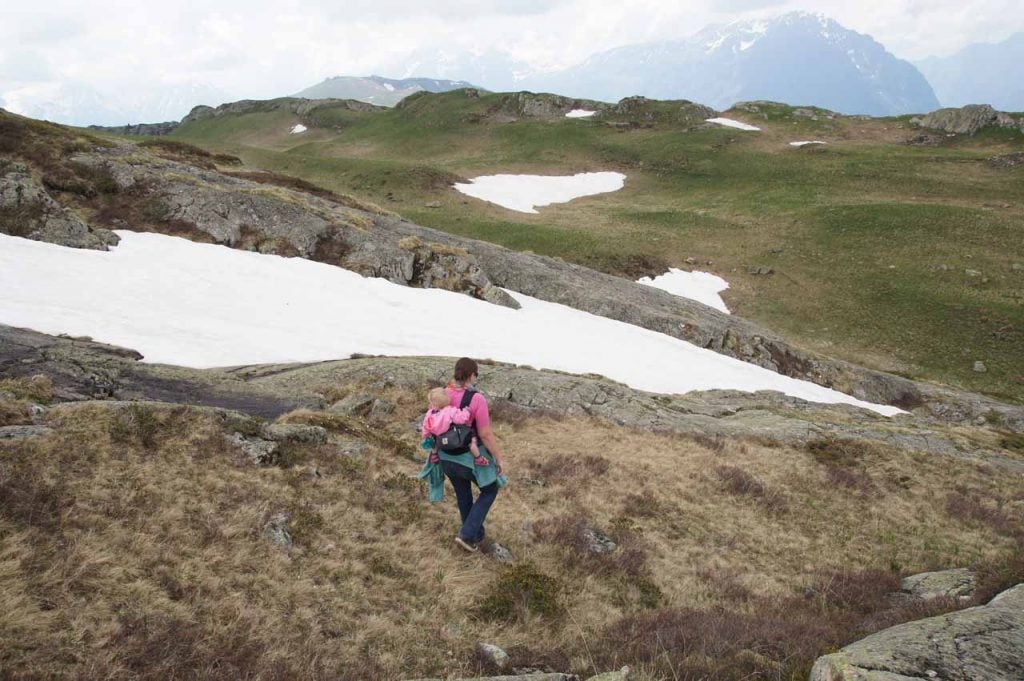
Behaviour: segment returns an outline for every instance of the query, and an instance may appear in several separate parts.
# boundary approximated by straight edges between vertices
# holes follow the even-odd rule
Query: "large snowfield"
[[[346,358],[355,353],[401,356],[434,355],[485,358],[577,373],[596,373],[641,389],[665,394],[707,389],[774,390],[814,402],[855,404],[889,416],[901,411],[895,408],[869,404],[809,382],[795,380],[659,333],[511,292],[523,309],[514,310],[442,290],[410,288],[313,261],[253,253],[156,234],[119,231],[120,245],[108,252],[74,249],[0,234],[0,323],[55,334],[88,335],[100,341],[137,349],[147,361],[201,368],[259,363],[304,362]],[[456,331],[436,323],[437,318],[464,320],[464,327]]]
[[[617,172],[592,172],[566,176],[551,176],[500,174],[472,178],[469,183],[455,183],[455,189],[466,195],[496,204],[511,210],[527,213],[537,213],[536,208],[558,203],[563,203],[585,196],[616,191],[623,188],[626,176]]]

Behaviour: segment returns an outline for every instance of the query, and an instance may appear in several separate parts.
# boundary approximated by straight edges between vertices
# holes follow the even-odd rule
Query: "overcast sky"
[[[441,47],[450,52],[496,48],[539,67],[570,66],[594,52],[629,43],[686,37],[708,24],[775,14],[796,9],[825,13],[849,28],[872,35],[897,56],[911,60],[949,54],[972,42],[997,42],[1024,28],[1021,0],[843,0],[517,0],[343,0],[332,2],[241,0],[148,3],[137,0],[6,0],[0,12],[0,93],[33,83],[80,82],[105,91],[130,94],[147,86],[189,83],[211,84],[235,97],[263,98],[290,94],[332,75],[399,75],[410,54],[419,49]]]

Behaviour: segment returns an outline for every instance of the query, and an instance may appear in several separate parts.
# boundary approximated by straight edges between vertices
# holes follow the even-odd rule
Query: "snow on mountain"
[[[509,291],[522,307],[515,310],[444,290],[406,287],[319,262],[242,251],[163,235],[119,231],[120,243],[110,252],[69,248],[0,234],[0,323],[56,334],[84,335],[141,351],[146,361],[201,367],[343,359],[356,352],[397,356],[433,355],[482,357],[577,373],[598,373],[643,390],[673,394],[708,389],[773,390],[814,402],[852,404],[887,415],[901,413],[897,408],[871,404],[809,382],[797,380],[661,333]],[[475,319],[459,335],[431,321],[442,318]]]
[[[66,82],[43,82],[24,85],[0,94],[0,106],[11,112],[32,118],[72,125],[123,125],[130,114],[117,100],[105,97],[95,89],[82,83]]]
[[[989,104],[997,110],[1019,112],[1024,110],[1024,80],[1019,75],[1019,65],[1024,63],[1024,32],[1019,32],[997,44],[973,44],[948,57],[929,57],[916,64],[932,85],[943,107],[958,107],[970,104]]]
[[[479,53],[464,52],[454,53],[441,49],[425,49],[416,53],[409,59],[403,77],[427,76],[470,81],[492,91],[514,91],[523,89],[522,82],[538,72],[534,67],[507,54],[493,49]]]
[[[912,64],[896,58],[869,36],[852,31],[823,15],[795,12],[772,19],[709,26],[688,39],[631,45],[595,54],[581,64],[561,72],[528,78],[523,84],[529,89],[551,91],[566,95],[610,101],[637,94],[660,99],[690,99],[724,110],[738,101],[764,99],[796,104],[815,105],[849,114],[888,115],[935,110],[939,104],[928,82]]]

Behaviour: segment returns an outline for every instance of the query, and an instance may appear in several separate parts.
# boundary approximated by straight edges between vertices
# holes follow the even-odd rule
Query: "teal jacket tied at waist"
[[[500,488],[509,484],[506,475],[499,475],[493,457],[484,445],[478,444],[481,455],[489,461],[489,466],[475,466],[473,455],[469,453],[455,455],[442,452],[438,452],[441,461],[447,461],[459,464],[473,470],[476,482],[478,487],[485,487],[496,482]],[[417,477],[427,480],[429,487],[428,496],[430,503],[438,503],[444,500],[444,484],[445,478],[442,465],[438,463],[433,463],[428,459]],[[424,448],[432,449],[432,440],[428,438],[424,443]]]

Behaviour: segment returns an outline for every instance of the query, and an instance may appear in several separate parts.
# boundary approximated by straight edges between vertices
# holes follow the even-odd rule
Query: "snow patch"
[[[0,323],[56,334],[84,335],[142,352],[147,362],[199,367],[318,361],[345,358],[356,352],[394,356],[462,356],[481,357],[576,373],[597,373],[643,390],[668,394],[710,389],[773,390],[814,402],[854,404],[890,416],[899,409],[865,403],[847,395],[704,349],[670,336],[509,291],[523,307],[517,311],[444,290],[406,287],[322,263],[243,251],[156,234],[119,231],[120,244],[109,252],[69,248],[0,234]],[[431,321],[442,318],[472,320],[457,334]]]
[[[565,117],[570,118],[584,118],[592,116],[598,112],[582,109],[575,109],[565,114]]]
[[[730,313],[719,293],[729,288],[728,282],[714,274],[697,271],[688,272],[675,268],[671,268],[668,273],[653,278],[645,277],[638,280],[639,283],[663,290],[674,295],[693,300],[709,306],[727,314]]]
[[[789,146],[800,147],[808,145],[823,145],[827,144],[827,142],[816,140],[807,140],[803,141],[798,141],[790,142]]]
[[[391,84],[387,83],[382,83],[382,86],[387,90],[393,92],[395,89]]]
[[[705,44],[705,53],[709,54],[713,52],[719,48],[724,42],[727,36],[724,34],[720,34],[716,39]]]
[[[301,124],[297,124],[290,129],[290,134],[299,134],[307,131],[307,127]]]
[[[755,44],[756,40],[745,40],[740,43],[739,47],[739,51],[745,51]]]
[[[527,213],[537,213],[536,208],[558,203],[564,203],[580,197],[616,191],[623,187],[626,175],[616,172],[594,172],[565,176],[550,176],[499,174],[474,178],[468,183],[455,183],[455,189],[466,195],[496,204],[511,210]]]
[[[719,117],[706,119],[707,122],[714,123],[725,126],[747,131],[758,131],[762,130],[758,127],[727,118]]]

